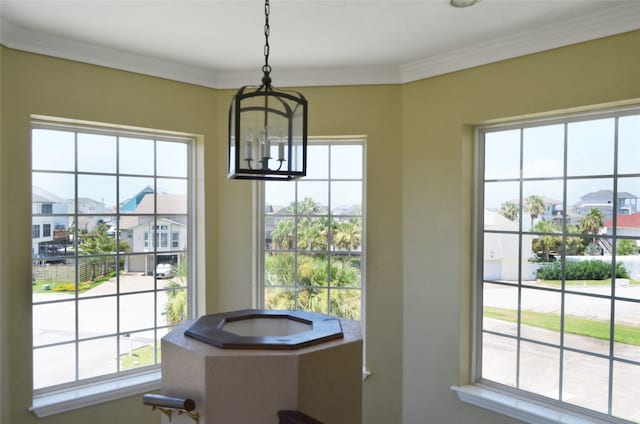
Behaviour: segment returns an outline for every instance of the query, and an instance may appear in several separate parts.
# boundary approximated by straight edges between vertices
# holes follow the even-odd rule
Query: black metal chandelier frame
[[[229,155],[228,178],[263,180],[288,180],[301,177],[306,175],[307,155],[307,101],[301,93],[294,91],[278,91],[272,86],[271,69],[269,62],[270,47],[269,43],[270,27],[269,22],[270,2],[265,0],[265,42],[264,51],[265,63],[262,67],[263,74],[261,86],[244,86],[239,89],[232,100],[229,112]],[[251,125],[247,126],[246,120],[255,119],[256,113],[263,115],[258,128],[262,135],[254,143]],[[280,117],[287,124],[280,127],[281,134],[274,136],[270,127],[270,122]],[[278,158],[272,158],[272,144],[274,140],[277,145]],[[256,158],[254,160],[254,150],[258,146]],[[298,133],[293,137],[297,129]]]

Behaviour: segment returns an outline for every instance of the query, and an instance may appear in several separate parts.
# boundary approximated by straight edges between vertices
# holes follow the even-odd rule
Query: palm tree
[[[317,215],[321,209],[319,204],[312,198],[306,197],[301,201],[297,203],[297,214],[302,216],[307,215]],[[289,208],[291,208],[292,204]]]
[[[276,248],[281,249],[289,249],[293,246],[294,232],[294,223],[293,219],[285,219],[277,222],[275,229],[271,233],[272,240]]]
[[[559,246],[562,244],[562,238],[560,235],[556,236],[548,234],[540,235],[532,241],[532,248],[535,254],[542,252],[544,262],[551,262],[551,251],[557,251]],[[533,231],[544,233],[558,233],[561,231],[559,227],[551,221],[547,220],[543,220],[535,224]]]
[[[537,195],[530,195],[525,199],[526,205],[525,210],[528,212],[531,218],[531,226],[533,229],[534,222],[540,215],[544,213],[545,209],[544,202],[541,196]]]
[[[361,227],[354,222],[346,221],[348,222],[337,223],[334,228],[333,235],[333,244],[339,249],[348,251],[350,258],[352,249],[356,249],[360,246],[361,240]]]
[[[166,287],[173,289],[166,292],[167,296],[167,301],[164,307],[164,314],[168,324],[176,324],[183,321],[187,318],[187,291],[184,289],[175,289],[182,286],[178,282],[171,281]]]
[[[82,255],[100,255],[102,254],[113,253],[115,249],[115,239],[108,234],[108,227],[106,223],[100,220],[97,224],[96,229],[90,232],[85,231],[80,234],[79,243],[79,247],[82,251]],[[91,280],[93,280],[97,277],[95,268],[97,264],[101,265],[101,276],[106,274],[106,257],[90,257],[87,261],[91,266]]]
[[[590,234],[595,236],[603,226],[604,214],[600,210],[595,208],[591,208],[588,214],[581,219],[579,225],[582,232],[586,234]],[[592,243],[595,244],[597,238],[593,237]]]
[[[313,219],[305,218],[301,219],[298,224],[297,241],[297,246],[299,249],[310,250],[318,249],[323,250],[327,249],[327,218],[323,217]]]
[[[519,207],[516,203],[511,201],[506,201],[508,202],[503,203],[501,207],[500,214],[511,221],[516,221],[519,216]]]

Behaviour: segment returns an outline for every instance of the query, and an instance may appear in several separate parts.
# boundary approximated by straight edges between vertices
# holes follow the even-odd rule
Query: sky
[[[159,192],[185,194],[187,189],[185,178],[188,174],[188,145],[180,142],[158,141],[140,138],[117,138],[109,135],[78,133],[76,151],[75,132],[44,129],[34,129],[32,133],[32,170],[37,171],[42,170],[47,172],[34,172],[32,183],[64,199],[73,199],[75,187],[73,174],[64,172],[74,172],[77,156],[78,172],[78,197],[86,197],[102,202],[108,207],[112,207],[138,193],[146,186],[154,187],[154,164],[158,172],[157,184]],[[120,158],[120,173],[128,175],[120,177],[119,185],[120,195],[117,199],[116,157],[118,153]]]
[[[32,169],[60,172],[34,172],[32,183],[65,199],[74,198],[74,179],[72,174],[59,173],[74,171],[77,156],[78,172],[78,196],[92,198],[110,207],[131,197],[147,186],[154,186],[154,149],[157,149],[158,191],[185,195],[187,188],[185,178],[188,174],[188,144],[140,138],[121,138],[100,134],[78,133],[76,156],[74,147],[76,143],[74,132],[34,128],[32,136]],[[576,203],[580,197],[590,192],[601,190],[613,190],[613,170],[615,139],[615,118],[606,118],[567,124],[567,149],[566,164],[568,177],[590,177],[570,180],[567,187],[568,207]],[[359,145],[332,144],[328,146],[309,144],[307,176],[299,181],[299,198],[310,197],[325,207],[329,203],[329,191],[326,183],[312,180],[329,178],[348,181],[336,181],[331,185],[331,207],[346,207],[362,203],[363,147]],[[559,178],[545,181],[525,181],[523,188],[524,197],[535,194],[558,200],[563,199],[564,149],[564,123],[527,128],[523,131],[522,174],[524,178]],[[520,173],[520,130],[487,132],[485,148],[485,179],[519,178]],[[640,174],[640,115],[620,117],[618,132],[618,174]],[[518,198],[518,182],[491,182],[485,184],[485,207],[498,210],[503,203]],[[294,199],[293,182],[267,182],[266,187],[266,204],[288,206]],[[618,179],[618,190],[640,196],[640,177],[630,177]],[[118,152],[120,159],[120,172],[127,175],[120,178],[120,198],[116,196],[115,162]]]
[[[308,150],[308,157],[307,176],[298,180],[298,193],[299,201],[309,196],[322,206],[327,206],[330,198],[332,209],[339,208],[347,208],[356,205],[362,205],[363,147],[359,145],[332,144],[319,146],[309,145]],[[265,204],[276,206],[288,206],[295,200],[295,182],[270,181],[265,184]],[[333,182],[330,188],[326,182],[330,175]]]
[[[569,180],[567,186],[567,202],[569,207],[577,202],[585,194],[600,190],[613,190],[613,171],[615,144],[615,118],[608,118],[581,122],[569,123],[567,127],[567,147],[566,164],[568,177],[588,177]],[[525,181],[523,185],[523,197],[535,194],[559,200],[563,199],[564,151],[564,124],[556,124],[524,129],[523,133],[522,166],[522,174],[524,178],[560,178],[552,181]],[[487,133],[485,149],[485,179],[519,178],[520,173],[520,129]],[[640,115],[620,117],[618,135],[618,173],[624,177],[618,179],[618,192],[628,192],[640,197],[640,179],[629,174],[640,174]],[[518,199],[518,182],[492,182],[485,185],[485,207],[492,209],[499,209],[503,202]]]

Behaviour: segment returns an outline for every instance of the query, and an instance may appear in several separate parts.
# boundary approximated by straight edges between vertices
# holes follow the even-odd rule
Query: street
[[[563,401],[608,413],[609,360],[564,350],[562,366]],[[520,369],[519,388],[555,399],[559,398],[560,364],[560,349],[522,341],[520,348]],[[515,386],[517,377],[517,342],[512,339],[484,333],[483,340],[483,377],[508,385]],[[637,383],[640,379],[640,367],[615,360],[613,364],[612,407],[613,415],[633,421],[640,421],[640,405],[637,401]],[[589,319],[606,321],[610,319],[610,300],[576,295],[567,295],[567,313]],[[560,313],[560,293],[524,289],[521,302],[522,309],[539,312]],[[517,288],[493,285],[484,291],[484,306],[517,309]],[[575,349],[609,355],[609,341],[565,333],[564,345]],[[640,325],[640,303],[616,301],[615,322],[631,325]],[[560,345],[560,334],[555,331],[522,325],[520,335],[525,338]],[[518,327],[513,323],[484,317],[484,329],[516,336]],[[640,362],[640,346],[614,343],[614,356]],[[617,295],[640,300],[640,287],[616,288]],[[578,291],[608,293],[609,288],[593,287],[571,289]]]
[[[167,298],[166,291],[142,293],[153,289],[154,278],[136,273],[120,274],[120,301],[118,305],[116,296],[93,298],[117,293],[117,284],[115,278],[79,295],[78,308],[78,330],[79,338],[99,337],[117,333],[118,311],[121,337],[112,336],[79,343],[79,359],[78,364],[79,378],[88,378],[116,372],[119,357],[145,345],[151,346],[165,334],[165,329],[156,335],[151,331],[138,331],[154,327],[154,317],[159,326],[166,325],[166,320],[163,313]],[[76,310],[72,303],[64,302],[34,306],[33,323],[33,341],[34,346],[75,340],[76,327]],[[43,387],[56,383],[75,380],[75,363],[76,353],[73,343],[34,350],[34,388]],[[50,300],[74,299],[73,294],[54,293],[33,293],[34,302]],[[158,280],[158,288],[164,288],[169,280]]]

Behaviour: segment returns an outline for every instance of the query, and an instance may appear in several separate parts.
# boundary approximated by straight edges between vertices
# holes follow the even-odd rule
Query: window
[[[43,224],[43,237],[50,237],[51,235],[51,224]]]
[[[37,239],[35,238],[40,238],[40,225],[36,224],[34,225],[32,225],[32,238]]]
[[[160,243],[159,247],[163,248],[167,248],[168,246],[168,234],[165,232],[160,232],[159,235],[160,239]]]
[[[48,214],[52,214],[53,212],[53,205],[51,204],[43,204],[42,207],[42,213],[43,215]]]
[[[188,241],[192,230],[192,139],[148,133],[121,132],[107,128],[72,127],[45,122],[33,122],[32,127],[32,177],[34,201],[51,203],[51,210],[40,209],[56,225],[53,240],[46,240],[46,246],[34,246],[33,252],[40,252],[41,260],[33,264],[33,389],[36,396],[76,386],[159,370],[160,356],[160,340],[175,324],[192,315],[193,245]],[[155,271],[160,258],[157,245],[148,246],[149,232],[154,240],[163,228],[165,238],[168,221],[186,237],[182,248],[164,249],[162,253],[171,257],[175,272],[168,278],[157,279]],[[44,219],[34,212],[32,219],[36,221]],[[50,224],[45,224],[45,233],[50,230]]]
[[[477,290],[480,307],[477,367],[479,382],[512,391],[555,407],[592,414],[603,420],[640,421],[636,392],[640,374],[640,206],[640,109],[628,109],[598,114],[581,115],[508,126],[493,126],[479,129],[479,177],[477,211],[478,229]]]
[[[179,247],[179,232],[172,232],[172,248],[175,249]]]
[[[260,268],[262,307],[269,309],[298,309],[331,314],[351,319],[360,319],[361,315],[364,280],[365,235],[364,230],[364,141],[332,142],[325,141],[309,143],[307,176],[299,180],[287,182],[271,181],[262,183],[262,235],[261,248],[263,261]]]

